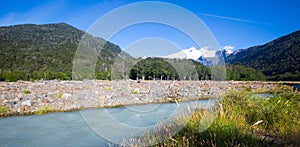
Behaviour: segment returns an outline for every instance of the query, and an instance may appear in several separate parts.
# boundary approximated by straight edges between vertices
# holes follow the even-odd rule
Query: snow
[[[189,59],[198,60],[201,56],[204,57],[214,57],[216,53],[217,52],[213,50],[209,50],[209,47],[204,47],[199,50],[198,50],[194,47],[189,47],[191,48],[181,50],[181,51],[165,56],[162,57],[164,58],[168,58],[175,59],[173,58],[182,59]]]

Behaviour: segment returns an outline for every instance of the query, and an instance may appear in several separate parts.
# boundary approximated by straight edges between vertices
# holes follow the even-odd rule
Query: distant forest
[[[108,71],[96,72],[94,74],[94,79],[105,80],[130,79],[137,80],[211,80],[211,68],[205,66],[195,61],[191,60],[167,60],[159,58],[148,58],[139,61],[131,68],[129,72],[126,71],[122,72],[116,72],[111,73],[111,69],[106,70]],[[30,81],[38,80],[42,79],[47,80],[72,80],[72,71],[36,71],[28,72],[21,70],[14,70],[10,71],[2,70],[0,73],[0,81],[6,81],[11,82],[19,80]],[[252,68],[248,68],[244,66],[240,63],[235,64],[226,66],[226,80],[240,80],[244,81],[261,80],[267,80],[266,76],[260,71],[256,70]],[[118,70],[122,70],[121,68]]]

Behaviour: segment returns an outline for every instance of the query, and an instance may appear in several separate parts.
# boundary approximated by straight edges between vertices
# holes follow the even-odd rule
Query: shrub
[[[8,111],[8,109],[6,107],[2,106],[0,106],[0,116],[6,115]]]
[[[39,110],[34,113],[38,115],[39,115],[51,112],[52,112],[55,110],[51,107],[49,106],[45,106]]]
[[[27,89],[26,89],[22,92],[26,94],[31,94],[31,91]]]
[[[61,93],[60,92],[57,96],[58,99],[61,99],[63,94]]]

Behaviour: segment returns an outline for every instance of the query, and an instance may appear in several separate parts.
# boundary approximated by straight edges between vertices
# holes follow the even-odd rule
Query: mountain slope
[[[300,80],[300,30],[279,38],[264,45],[251,47],[247,49],[241,50],[237,53],[233,54],[226,58],[226,62],[233,64],[237,62],[241,62],[244,65],[248,67],[252,67],[260,70],[272,80]]]
[[[95,45],[106,43],[103,47],[103,49],[97,49],[97,46],[90,46],[89,43],[82,43],[84,48],[102,50],[97,62],[96,72],[107,72],[111,66],[114,58],[123,51],[118,46],[98,37],[94,37],[65,23],[60,23],[58,24],[50,24],[40,25],[30,24],[0,27],[0,75],[2,72],[2,81],[3,79],[3,73],[7,75],[12,72],[25,73],[28,78],[32,77],[33,73],[44,74],[47,72],[61,72],[68,73],[69,78],[71,77],[70,73],[72,70],[74,56],[81,39],[84,34],[88,41],[92,39]],[[49,75],[42,78],[48,79]],[[0,79],[1,81],[1,74]]]

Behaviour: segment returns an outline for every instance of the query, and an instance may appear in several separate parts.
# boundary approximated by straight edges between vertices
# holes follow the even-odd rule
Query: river
[[[296,84],[292,86],[295,88],[300,89],[300,84]]]
[[[155,104],[132,106],[125,106],[117,108],[111,108],[92,110],[87,110],[75,112],[54,113],[42,115],[20,116],[0,118],[0,142],[1,146],[73,146],[109,146],[110,141],[106,139],[100,134],[117,136],[120,138],[124,137],[120,132],[108,119],[112,119],[124,125],[137,128],[142,127],[146,127],[155,125],[159,122],[163,121],[170,117],[170,114],[175,114],[176,109],[183,104],[195,105],[196,104],[202,108],[210,108],[214,101],[209,100],[203,100],[201,101],[175,103]],[[103,133],[97,132],[97,128],[93,127],[93,123],[88,114],[92,111],[93,115],[98,117],[96,113],[101,117],[102,128],[105,128]],[[100,111],[105,112],[111,117],[103,117]]]

